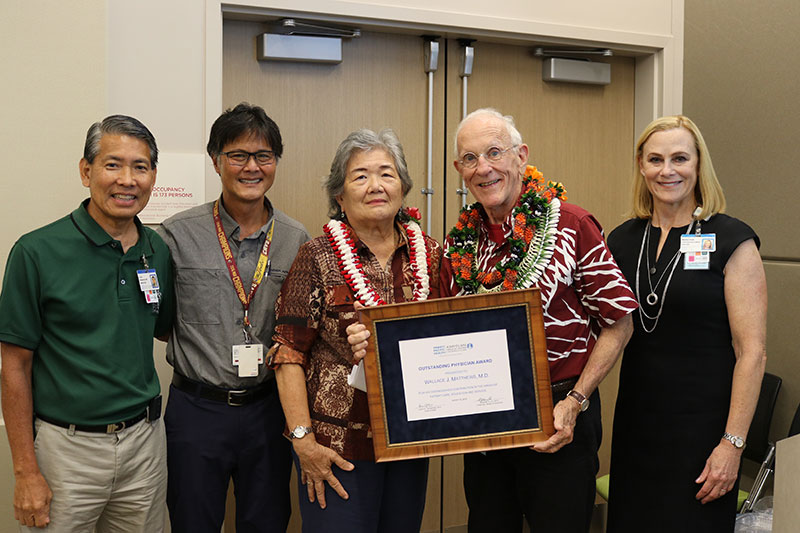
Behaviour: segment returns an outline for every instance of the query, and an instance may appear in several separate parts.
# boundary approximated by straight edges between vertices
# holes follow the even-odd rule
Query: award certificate
[[[467,334],[461,334],[400,341],[399,346],[408,420],[413,421],[473,414],[514,410],[511,374],[508,355],[506,331],[501,329]]]

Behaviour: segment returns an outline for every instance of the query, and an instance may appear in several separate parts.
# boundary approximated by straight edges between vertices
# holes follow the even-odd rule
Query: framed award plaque
[[[371,332],[364,364],[375,455],[377,462],[526,446],[548,439],[553,433],[553,408],[540,294],[538,289],[522,290],[394,304],[360,309],[361,320]]]

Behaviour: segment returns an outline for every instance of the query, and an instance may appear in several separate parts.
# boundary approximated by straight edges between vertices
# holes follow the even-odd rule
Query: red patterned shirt
[[[638,307],[635,297],[607,247],[600,224],[592,215],[580,207],[562,201],[554,252],[538,283],[541,293],[551,379],[553,383],[580,375],[596,342],[601,327],[611,325]],[[494,225],[489,223],[485,213],[482,209],[477,258],[479,270],[486,271],[509,254],[508,238],[511,234],[513,226],[512,214],[501,224]],[[449,257],[444,257],[441,270],[441,296],[456,296],[462,292],[456,283]],[[449,237],[445,243],[445,251],[451,245]]]
[[[276,306],[275,344],[270,351],[272,367],[282,364],[300,364],[305,369],[307,396],[316,441],[331,448],[347,460],[374,460],[367,394],[347,385],[347,377],[353,366],[352,352],[346,338],[346,327],[357,320],[353,304],[354,297],[337,265],[337,258],[331,245],[324,235],[304,244],[300,249],[289,274],[283,284]],[[363,266],[365,275],[381,298],[389,304],[410,300],[414,282],[406,240],[402,240],[392,256],[390,270],[384,270],[372,253],[354,234],[355,248]],[[441,245],[425,235],[426,248],[430,256],[430,299],[439,297],[439,267],[442,255]]]

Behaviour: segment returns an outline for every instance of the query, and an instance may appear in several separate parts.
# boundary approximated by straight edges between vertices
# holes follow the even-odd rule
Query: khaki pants
[[[142,421],[115,434],[89,433],[65,429],[36,419],[35,424],[36,433],[34,446],[39,467],[53,494],[50,510],[50,525],[44,530],[50,533],[112,533],[158,533],[164,530],[167,474],[165,433],[162,418],[152,422]],[[21,527],[21,531],[34,533],[44,531],[36,528]]]

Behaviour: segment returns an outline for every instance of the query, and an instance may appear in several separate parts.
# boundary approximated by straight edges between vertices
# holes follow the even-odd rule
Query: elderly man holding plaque
[[[480,109],[467,116],[456,129],[456,168],[478,203],[465,207],[446,241],[447,253],[442,265],[442,295],[452,296],[533,287],[540,287],[553,394],[555,435],[529,449],[523,448],[465,455],[464,487],[469,508],[469,531],[521,531],[523,514],[533,532],[588,532],[594,498],[601,428],[598,384],[611,369],[632,332],[631,312],[637,307],[635,298],[606,246],[600,225],[590,213],[566,202],[562,184],[546,181],[535,167],[526,165],[529,152],[511,118],[491,109]]]
[[[425,500],[428,461],[424,459],[375,464],[366,393],[347,384],[354,360],[345,331],[356,320],[355,303],[370,306],[438,297],[438,277],[442,251],[440,245],[423,233],[412,212],[402,207],[404,198],[412,186],[401,145],[391,129],[379,133],[361,130],[351,133],[339,146],[324,185],[330,201],[332,219],[324,227],[324,234],[302,246],[281,291],[277,306],[275,344],[270,352],[299,475],[300,506],[304,532],[419,532]],[[328,484],[338,496],[325,491]]]

